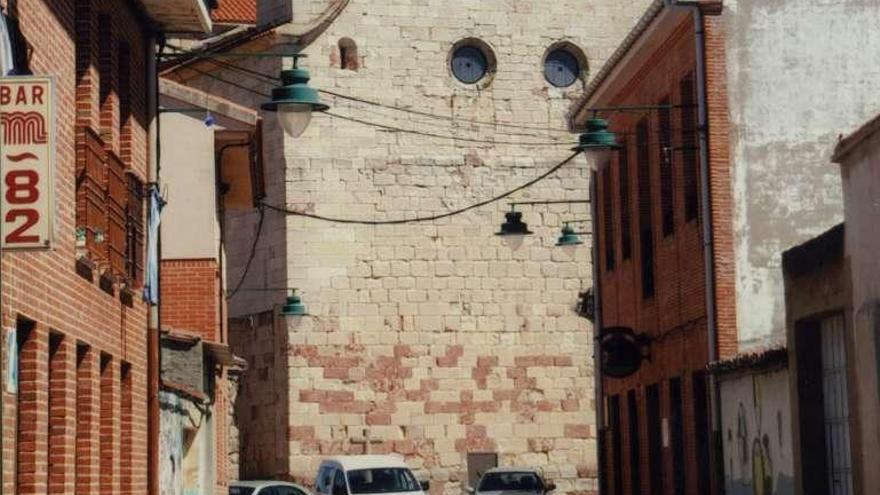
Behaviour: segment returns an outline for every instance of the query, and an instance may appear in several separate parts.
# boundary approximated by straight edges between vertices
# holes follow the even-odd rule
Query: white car
[[[234,481],[229,484],[229,495],[311,495],[307,489],[296,484],[278,481],[266,480],[257,480],[253,481]]]
[[[514,467],[497,467],[488,470],[482,475],[476,487],[469,487],[466,491],[471,494],[478,495],[543,495],[555,490],[555,483],[546,483],[540,470],[534,468]]]
[[[402,456],[394,455],[356,455],[335,457],[321,461],[315,482],[315,492],[319,495],[371,495],[382,494],[423,495],[429,486],[428,482],[419,482],[406,464]]]

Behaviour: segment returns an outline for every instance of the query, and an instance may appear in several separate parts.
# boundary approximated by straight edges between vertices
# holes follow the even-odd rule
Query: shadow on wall
[[[722,403],[726,406],[723,413],[725,473],[725,491],[731,495],[786,495],[794,493],[792,450],[790,430],[790,409],[788,399],[787,370],[760,374],[751,374],[722,382]]]

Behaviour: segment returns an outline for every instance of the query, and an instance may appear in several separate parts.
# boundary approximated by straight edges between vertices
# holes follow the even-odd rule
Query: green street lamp
[[[558,239],[556,246],[572,246],[579,245],[583,244],[583,242],[575,231],[570,225],[570,222],[565,222],[563,227],[561,231],[561,235]]]
[[[511,207],[511,211],[505,213],[505,221],[501,226],[500,231],[495,234],[501,236],[528,235],[534,233],[528,229],[528,225],[522,220],[522,212],[518,212],[514,210],[514,207]]]
[[[302,304],[302,300],[299,295],[295,294],[297,290],[293,289],[290,295],[287,297],[286,304],[282,307],[281,314],[285,316],[302,316],[306,315],[306,307]]]
[[[321,102],[317,91],[308,84],[310,77],[308,70],[298,68],[298,59],[304,55],[291,55],[293,59],[293,68],[281,71],[281,76],[282,85],[272,89],[272,101],[260,105],[263,110],[277,112],[279,123],[287,135],[294,137],[298,137],[304,132],[311,120],[312,112],[322,112],[328,110],[329,106]]]
[[[617,142],[616,135],[612,132],[608,130],[608,122],[604,119],[598,117],[594,116],[587,120],[585,132],[580,134],[578,144],[572,150],[586,154],[590,152],[591,157],[588,158],[590,165],[593,170],[598,170],[599,166],[609,161],[612,152],[621,149],[621,145]]]
[[[571,149],[574,151],[586,152],[591,151],[612,151],[619,150],[621,147],[617,141],[614,133],[608,130],[609,123],[604,119],[594,116],[586,121],[586,131],[580,134],[578,145]]]

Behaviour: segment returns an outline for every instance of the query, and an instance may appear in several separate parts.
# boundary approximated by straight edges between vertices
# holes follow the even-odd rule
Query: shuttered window
[[[685,221],[689,221],[698,217],[698,188],[697,155],[696,101],[693,75],[689,74],[680,81],[680,122],[682,137],[682,163],[684,198]]]
[[[628,422],[629,463],[631,495],[637,495],[641,494],[641,475],[639,413],[635,389],[627,392]]]
[[[654,258],[653,235],[652,202],[650,171],[649,129],[647,119],[643,119],[637,124],[636,135],[636,149],[638,173],[639,228],[642,293],[643,298],[650,298],[654,296],[655,289],[654,276]]]
[[[612,189],[611,168],[609,164],[605,164],[601,173],[602,177],[602,192],[601,192],[603,204],[602,208],[603,212],[603,229],[605,260],[605,267],[609,272],[615,268],[615,256],[614,241]]]
[[[618,173],[620,205],[621,229],[621,259],[626,260],[631,258],[632,250],[632,227],[629,172],[629,149],[628,144],[625,140],[618,155]]]
[[[649,466],[649,479],[650,493],[655,494],[660,494],[664,492],[663,460],[664,458],[662,450],[663,445],[662,438],[662,428],[660,408],[660,387],[658,383],[646,387],[647,424],[648,428]]]
[[[623,468],[622,463],[623,459],[622,452],[622,438],[620,414],[620,395],[613,395],[609,397],[609,420],[611,432],[611,451],[612,455],[611,464],[611,474],[613,489],[611,493],[615,495],[623,495]]]
[[[126,213],[126,274],[130,282],[139,288],[143,283],[145,235],[145,185],[134,173],[128,172],[128,193]]]
[[[667,106],[671,103],[668,97],[660,102],[661,107],[658,111],[659,143],[658,153],[660,176],[660,191],[662,223],[662,232],[664,237],[674,234],[674,211],[673,188],[674,173],[671,124],[671,109]]]

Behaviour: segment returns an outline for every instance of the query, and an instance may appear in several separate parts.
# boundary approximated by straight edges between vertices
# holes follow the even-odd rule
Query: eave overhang
[[[151,19],[162,32],[171,33],[209,33],[212,29],[212,21],[207,0],[138,0],[147,16]]]
[[[623,41],[588,85],[583,95],[577,100],[569,111],[568,119],[570,129],[574,131],[582,128],[585,121],[591,114],[591,108],[620,104],[643,104],[647,102],[626,102],[614,101],[617,94],[638,72],[655,53],[656,47],[675,32],[682,23],[692,15],[687,9],[669,7],[665,0],[654,0]]]

